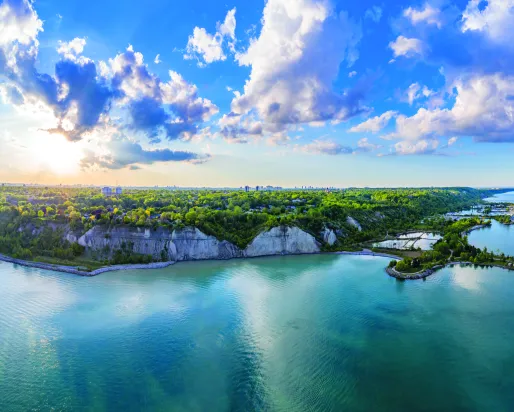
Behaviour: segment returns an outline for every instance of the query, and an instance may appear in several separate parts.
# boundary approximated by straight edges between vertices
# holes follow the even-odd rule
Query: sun
[[[46,133],[35,141],[31,148],[33,158],[36,163],[54,173],[61,175],[73,173],[79,170],[80,159],[82,158],[82,148],[80,143],[72,142],[68,141],[64,136],[57,134],[50,134]]]

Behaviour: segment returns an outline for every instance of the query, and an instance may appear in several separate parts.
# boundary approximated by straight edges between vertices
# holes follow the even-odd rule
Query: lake
[[[510,191],[510,192],[503,193],[495,195],[491,197],[483,199],[486,200],[484,201],[495,203],[495,202],[500,203],[514,203],[514,191]]]
[[[502,252],[510,256],[514,256],[514,225],[504,225],[494,220],[491,220],[491,226],[472,231],[468,236],[468,240],[470,244],[482,249],[485,247],[490,251],[502,253]]]
[[[182,263],[162,270],[115,272],[87,278],[0,263],[0,411],[50,410],[74,410],[273,411],[389,411],[468,410],[507,411],[514,405],[514,274],[498,268],[451,267],[423,281],[401,282],[387,276],[383,270],[389,259],[368,256],[310,255],[216,262]]]

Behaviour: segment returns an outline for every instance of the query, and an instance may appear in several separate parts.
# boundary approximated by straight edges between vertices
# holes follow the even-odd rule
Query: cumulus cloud
[[[57,52],[62,55],[66,58],[72,60],[74,59],[82,53],[86,44],[86,38],[75,38],[69,42],[58,41],[58,45]]]
[[[504,44],[513,48],[514,34],[514,29],[513,25],[514,19],[514,0],[490,0],[486,2],[478,0],[470,0],[462,16],[462,31],[477,31],[485,33],[492,41]]]
[[[410,7],[403,11],[403,15],[410,20],[412,24],[416,25],[417,24],[423,23],[436,25],[437,27],[441,27],[442,23],[439,9],[435,8],[426,3],[423,9],[417,9]]]
[[[154,60],[155,65],[156,64],[160,64],[162,61],[160,59],[160,54],[157,54]]]
[[[228,11],[223,23],[217,23],[217,31],[213,34],[208,33],[205,28],[194,27],[193,35],[189,36],[184,59],[196,59],[199,67],[204,67],[208,64],[218,61],[222,61],[226,60],[226,54],[224,48],[225,43],[232,53],[235,49],[235,39],[236,17],[235,19],[236,8]]]
[[[402,33],[396,41],[391,43],[395,54],[421,58],[427,64],[445,68],[445,75],[451,82],[456,79],[465,75],[504,73],[510,75],[514,74],[514,24],[514,0],[493,0],[487,1],[469,0],[465,8],[461,10],[454,6],[439,10],[427,5],[420,10],[409,8],[403,12],[402,17],[407,25],[402,26],[402,22],[399,23]]]
[[[366,10],[365,14],[365,18],[368,18],[377,23],[381,20],[382,14],[382,8],[376,5]]]
[[[231,143],[248,143],[249,139],[262,137],[263,133],[263,127],[262,123],[251,116],[242,116],[231,112],[231,113],[225,115],[219,120],[218,125],[220,129],[220,133],[227,142]]]
[[[349,78],[352,78],[356,76],[357,74],[357,72],[355,71],[351,71],[348,75]]]
[[[398,113],[395,111],[387,111],[381,115],[373,117],[349,129],[350,132],[369,132],[376,133],[380,131],[385,127],[386,127],[389,122],[392,118],[396,117]]]
[[[31,3],[25,0],[4,0],[0,6],[0,33],[3,33],[0,37],[0,48],[2,48],[6,56],[16,47],[16,43],[26,46],[30,46],[35,43],[38,33],[43,30],[43,24],[34,11]],[[27,50],[32,54],[35,50]]]
[[[84,169],[96,167],[106,169],[121,169],[127,167],[133,170],[141,165],[147,165],[159,162],[199,162],[208,160],[209,155],[199,155],[191,152],[170,150],[166,148],[162,149],[148,150],[144,149],[139,143],[131,141],[122,137],[116,137],[103,145],[104,153],[99,153],[89,150],[81,161],[81,167]]]
[[[333,92],[332,85],[338,75],[340,64],[345,63],[350,68],[358,57],[357,46],[362,36],[361,26],[351,20],[345,12],[336,13],[331,2],[318,0],[284,1],[280,0],[269,0],[265,6],[262,19],[262,28],[259,36],[250,40],[250,45],[246,51],[235,55],[239,65],[251,67],[251,74],[244,87],[244,92],[233,99],[231,107],[233,112],[242,115],[252,112],[256,113],[263,122],[266,129],[275,132],[281,131],[292,125],[303,123],[344,120],[364,111],[361,103],[366,88],[362,86],[339,93]]]
[[[499,142],[514,142],[514,76],[495,75],[475,76],[457,81],[453,86],[456,93],[454,97],[455,101],[451,108],[429,110],[425,108],[420,108],[417,113],[410,117],[399,115],[396,120],[396,131],[387,137],[412,141],[451,135],[455,137],[464,136],[469,136],[478,141]]]
[[[105,62],[97,63],[81,55],[86,43],[85,39],[76,38],[68,42],[59,42],[58,51],[62,57],[56,62],[54,75],[39,72],[37,65],[39,41],[37,37],[43,26],[29,0],[6,0],[0,6],[0,75],[4,81],[0,87],[1,99],[10,104],[20,106],[30,105],[53,113],[54,123],[47,131],[62,134],[72,141],[82,140],[86,135],[90,138],[106,127],[114,127],[116,132],[130,129],[153,142],[158,142],[160,138],[190,140],[196,135],[200,124],[207,120],[219,110],[212,102],[199,96],[196,86],[190,84],[176,72],[170,71],[169,81],[163,81],[148,70],[142,55],[129,46],[126,51]],[[141,155],[142,163],[147,161],[184,160],[197,160],[198,156],[190,153],[160,149],[156,151],[139,150],[135,145],[130,151],[127,143],[121,140],[112,140],[110,149],[123,149],[132,156]],[[128,163],[127,158],[116,157],[117,153],[112,153],[108,161],[115,165]],[[225,32],[232,32],[229,24]],[[118,119],[113,120],[112,111]]]
[[[395,41],[389,43],[389,47],[393,50],[394,57],[404,56],[406,57],[410,57],[421,54],[423,50],[423,44],[421,40],[414,38],[408,38],[400,34]]]

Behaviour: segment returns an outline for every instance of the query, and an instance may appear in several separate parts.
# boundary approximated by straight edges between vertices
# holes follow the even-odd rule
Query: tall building
[[[116,195],[121,195],[122,193],[122,188],[120,187],[116,187],[115,191]]]
[[[102,189],[102,195],[107,196],[112,196],[112,188],[110,187],[105,187],[103,188]]]

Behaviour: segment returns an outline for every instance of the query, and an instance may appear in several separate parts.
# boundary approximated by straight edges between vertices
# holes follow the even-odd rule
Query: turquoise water
[[[162,270],[109,273],[90,279],[0,263],[0,411],[65,410],[269,411],[509,411],[514,406],[514,275],[500,269],[451,268],[442,271],[424,281],[399,282],[383,273],[388,259],[362,256],[321,255],[181,264]]]
[[[482,249],[486,247],[490,251],[502,253],[502,252],[510,256],[514,256],[514,225],[503,225],[493,219],[491,226],[472,231],[468,236],[469,243]]]

